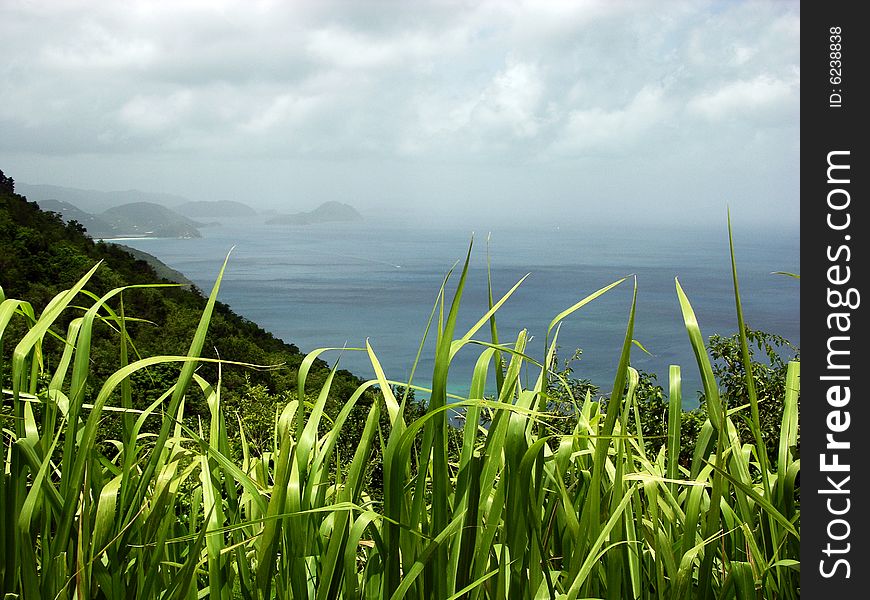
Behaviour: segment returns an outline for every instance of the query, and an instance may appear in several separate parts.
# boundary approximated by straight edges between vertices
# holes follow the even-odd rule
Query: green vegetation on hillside
[[[85,228],[88,234],[94,238],[100,238],[111,237],[117,235],[112,225],[97,215],[83,211],[73,204],[63,201],[51,199],[37,201],[39,206],[44,211],[57,213],[65,223],[75,221]]]
[[[170,267],[161,261],[156,257],[139,249],[135,248],[116,242],[110,242],[132,255],[135,259],[144,261],[150,265],[154,270],[157,277],[163,279],[176,283],[188,288],[192,288],[195,284],[182,273]]]

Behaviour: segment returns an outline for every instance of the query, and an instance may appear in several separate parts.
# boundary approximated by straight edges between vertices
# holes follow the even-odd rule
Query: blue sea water
[[[530,275],[496,315],[501,343],[511,342],[524,327],[532,337],[527,353],[542,358],[547,326],[554,316],[596,290],[629,275],[628,280],[565,319],[559,335],[560,357],[565,358],[581,347],[582,359],[574,365],[575,375],[588,378],[609,392],[625,332],[635,277],[638,285],[635,337],[650,354],[633,348],[632,365],[656,375],[665,388],[669,364],[682,365],[684,404],[694,406],[701,384],[677,299],[674,278],[678,277],[694,308],[704,337],[737,331],[726,228],[706,231],[631,227],[618,231],[592,226],[529,228],[502,227],[474,236],[471,265],[461,307],[457,338],[487,311],[487,245],[496,300],[524,275]],[[219,297],[235,311],[305,352],[322,347],[363,347],[367,338],[391,380],[407,380],[440,285],[449,269],[464,258],[473,233],[466,227],[371,223],[323,224],[298,227],[266,226],[261,218],[237,219],[204,230],[202,239],[136,239],[123,242],[152,254],[183,273],[208,294],[226,254],[233,247]],[[772,273],[776,271],[799,272],[799,234],[766,230],[735,232],[737,262],[746,322],[752,327],[776,333],[799,345],[799,280]],[[483,347],[470,345],[458,353],[450,370],[450,391],[461,394],[468,389],[474,362]],[[374,374],[365,352],[336,350],[323,358],[368,379]],[[414,377],[414,383],[428,386],[433,368],[434,326]],[[448,283],[451,296],[459,277],[460,264]],[[489,341],[488,324],[474,338]]]

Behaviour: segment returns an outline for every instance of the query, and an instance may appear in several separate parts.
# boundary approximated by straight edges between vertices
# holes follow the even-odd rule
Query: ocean
[[[633,347],[632,366],[655,374],[666,389],[669,364],[682,366],[684,405],[694,407],[701,384],[676,295],[675,276],[692,302],[703,336],[737,332],[726,229],[685,230],[656,227],[629,227],[617,232],[594,226],[502,227],[474,234],[468,227],[371,223],[335,223],[293,227],[264,225],[262,217],[227,220],[223,225],[203,229],[201,239],[130,239],[122,243],[150,253],[187,276],[207,295],[227,253],[233,248],[218,298],[236,312],[305,352],[321,347],[362,348],[368,339],[390,379],[407,381],[438,291],[448,271],[459,261],[447,287],[451,299],[470,241],[474,244],[456,335],[462,336],[487,310],[487,255],[496,300],[526,274],[530,275],[496,315],[501,343],[512,342],[522,328],[531,336],[527,352],[539,360],[544,354],[546,329],[553,317],[594,291],[626,276],[626,281],[565,319],[559,335],[559,359],[569,358],[578,347],[582,356],[573,366],[575,376],[587,378],[609,392],[625,332],[635,277],[638,289],[634,337],[649,353]],[[748,326],[779,334],[798,346],[800,327],[799,280],[772,272],[799,272],[799,233],[765,230],[735,231],[735,248],[745,317]],[[461,395],[468,390],[473,366],[483,346],[471,345],[457,353],[450,371],[450,391]],[[366,379],[373,376],[371,364],[364,351],[330,351],[322,357]],[[434,325],[414,376],[414,384],[428,386],[432,375],[435,331]],[[488,324],[474,338],[490,342]],[[537,373],[526,374],[532,383]]]

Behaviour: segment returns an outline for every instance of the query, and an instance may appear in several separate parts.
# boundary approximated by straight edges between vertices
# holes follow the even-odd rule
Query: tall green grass
[[[680,465],[681,370],[670,367],[667,441],[656,456],[646,450],[634,399],[639,376],[631,365],[636,292],[627,311],[627,326],[607,408],[589,395],[577,404],[577,425],[569,435],[550,434],[547,395],[553,372],[560,323],[625,279],[590,294],[552,319],[543,357],[534,359],[525,330],[513,333],[508,344],[496,325],[496,313],[520,283],[496,300],[490,283],[490,308],[468,332],[457,328],[471,247],[462,268],[444,279],[426,331],[435,336],[435,365],[427,414],[409,423],[405,418],[408,396],[395,397],[392,386],[413,383],[390,381],[369,344],[365,346],[376,377],[360,386],[328,427],[323,420],[332,377],[313,393],[305,388],[308,373],[320,351],[310,353],[299,368],[297,397],[276,414],[272,449],[261,454],[251,453],[242,428],[239,440],[228,440],[226,419],[238,419],[222,410],[221,381],[204,381],[195,371],[221,280],[219,274],[187,356],[155,356],[129,362],[124,309],[111,310],[124,288],[95,299],[83,293],[97,265],[76,286],[53,299],[39,314],[25,301],[0,298],[0,341],[13,348],[11,364],[0,364],[0,373],[11,376],[11,388],[4,390],[3,473],[0,486],[0,582],[7,597],[36,598],[388,599],[641,598],[799,598],[800,511],[795,491],[800,462],[791,454],[797,435],[799,363],[790,363],[777,464],[767,461],[752,381],[748,381],[754,443],[742,444],[733,423],[742,409],[721,399],[690,299],[677,281],[675,289],[706,394],[707,417],[688,468]],[[91,398],[87,393],[90,371],[90,341],[95,323],[107,323],[118,333],[120,362],[117,370]],[[145,410],[135,411],[129,379],[132,373],[166,361],[183,365],[177,383]],[[459,349],[470,346],[479,353],[467,398],[448,398],[449,367]],[[352,456],[339,456],[336,443],[356,403],[370,405],[361,441]],[[101,420],[112,410],[124,414],[123,438],[107,443],[99,438]],[[212,418],[196,427],[185,425],[185,404],[196,395],[206,400]],[[449,418],[457,409],[465,412],[459,453],[448,453]],[[383,462],[383,490],[367,489],[367,469],[377,448]],[[91,308],[72,320],[64,337],[51,326],[85,297]],[[1,338],[12,318],[25,323],[28,333],[15,341]],[[44,341],[52,335],[65,339],[61,356],[45,356]],[[733,276],[739,330],[744,332],[736,266]],[[160,422],[156,434],[143,431],[148,419]],[[495,378],[496,395],[486,397],[487,382]],[[520,374],[537,372],[529,388]],[[385,432],[379,425],[382,411],[391,425]],[[477,337],[486,325],[490,338]]]

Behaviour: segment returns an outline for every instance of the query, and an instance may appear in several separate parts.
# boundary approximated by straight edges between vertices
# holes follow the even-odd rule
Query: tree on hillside
[[[14,181],[11,177],[7,177],[0,169],[0,190],[10,193],[14,193]]]

